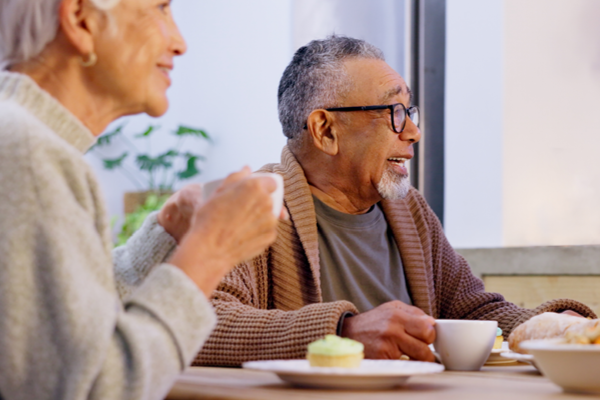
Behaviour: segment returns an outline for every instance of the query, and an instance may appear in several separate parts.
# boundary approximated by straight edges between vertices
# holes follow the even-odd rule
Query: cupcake
[[[501,328],[497,328],[497,332],[495,342],[493,348],[494,349],[500,349],[502,348],[502,344],[504,340],[503,336],[503,332]]]
[[[313,342],[308,345],[307,359],[312,367],[331,367],[354,368],[359,367],[361,362],[364,357],[364,347],[362,343],[347,338],[343,338],[333,335],[328,335],[324,338]]]

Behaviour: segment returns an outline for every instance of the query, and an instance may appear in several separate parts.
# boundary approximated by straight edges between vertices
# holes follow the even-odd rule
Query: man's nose
[[[421,132],[419,128],[414,123],[409,117],[406,122],[406,125],[403,131],[399,134],[401,141],[408,141],[412,143],[416,143],[420,141],[421,137]]]

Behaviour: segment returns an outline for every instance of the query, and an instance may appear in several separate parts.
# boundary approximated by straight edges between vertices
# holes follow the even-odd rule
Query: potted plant
[[[148,151],[141,151],[139,147],[140,141],[146,141],[149,145],[150,138],[160,130],[158,126],[149,126],[144,132],[134,135],[132,141],[123,132],[124,124],[99,137],[97,143],[92,147],[91,151],[100,157],[105,169],[113,171],[119,171],[137,187],[138,191],[125,193],[124,198],[125,221],[118,238],[118,244],[124,243],[131,234],[140,227],[142,222],[149,213],[160,208],[172,193],[175,185],[180,181],[186,180],[196,176],[201,173],[197,163],[206,160],[203,156],[183,149],[190,148],[185,144],[192,139],[210,141],[210,136],[203,130],[181,125],[175,130],[169,132],[177,138],[175,147],[167,149],[160,153],[153,155]],[[113,152],[120,149],[119,155],[110,157],[106,154],[111,150]],[[133,162],[125,162],[134,157]]]

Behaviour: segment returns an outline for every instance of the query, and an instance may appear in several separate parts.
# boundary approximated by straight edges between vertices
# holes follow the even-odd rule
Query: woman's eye
[[[159,6],[159,8],[162,12],[166,12],[166,11],[170,5],[170,1],[166,1],[168,2],[161,3]]]

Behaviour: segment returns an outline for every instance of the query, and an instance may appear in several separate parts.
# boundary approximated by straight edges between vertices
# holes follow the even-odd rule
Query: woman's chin
[[[158,99],[149,103],[145,109],[145,113],[152,117],[159,117],[165,114],[168,110],[169,106],[169,102],[166,97],[159,101]]]

